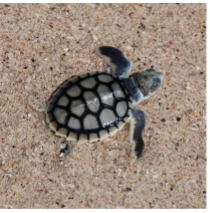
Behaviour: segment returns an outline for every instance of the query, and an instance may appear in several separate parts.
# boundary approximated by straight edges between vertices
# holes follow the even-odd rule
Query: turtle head
[[[144,97],[143,100],[147,99],[148,98],[157,91],[160,86],[163,79],[163,73],[159,72],[157,72],[153,69],[149,69],[141,73],[134,77],[134,78],[136,85],[140,90]]]

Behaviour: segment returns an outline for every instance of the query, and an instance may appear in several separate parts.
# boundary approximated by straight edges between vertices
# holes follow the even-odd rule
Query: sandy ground
[[[206,208],[206,4],[0,4],[0,133],[1,137],[0,150],[0,208]],[[153,66],[158,71],[164,72],[165,76],[163,84],[156,94],[138,106],[144,111],[147,117],[147,124],[144,132],[145,148],[143,156],[135,162],[130,155],[129,130],[128,125],[115,136],[102,141],[90,144],[75,144],[63,163],[60,163],[58,155],[59,148],[57,144],[60,139],[48,130],[43,113],[36,112],[33,108],[45,106],[51,94],[63,81],[76,74],[93,71],[109,71],[107,64],[93,53],[94,48],[99,45],[111,45],[122,49],[133,63],[132,72],[140,72]]]

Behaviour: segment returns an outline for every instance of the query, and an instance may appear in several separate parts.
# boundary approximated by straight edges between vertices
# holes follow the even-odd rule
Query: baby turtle
[[[143,111],[134,108],[137,104],[148,98],[158,90],[163,78],[163,74],[152,69],[149,69],[133,77],[128,78],[131,68],[131,64],[124,53],[120,50],[116,48],[108,46],[99,46],[95,51],[97,55],[105,60],[111,67],[111,74],[95,72],[87,73],[69,79],[59,86],[57,90],[52,95],[45,110],[46,120],[49,125],[49,128],[54,131],[57,136],[65,137],[67,141],[90,142],[101,140],[110,135],[114,134],[124,126],[126,122],[130,122],[130,141],[132,144],[132,153],[135,157],[139,158],[141,155],[144,147],[144,143],[142,137],[142,133],[145,126],[145,115]],[[61,150],[61,153],[67,152],[67,148]]]

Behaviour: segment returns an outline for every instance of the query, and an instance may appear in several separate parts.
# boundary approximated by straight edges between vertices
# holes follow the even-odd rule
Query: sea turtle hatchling
[[[57,136],[65,137],[67,141],[90,142],[101,140],[110,135],[114,134],[124,126],[126,122],[130,122],[130,134],[129,138],[132,145],[132,155],[138,158],[141,156],[144,147],[144,143],[142,137],[142,133],[145,126],[145,115],[143,111],[134,108],[137,104],[148,98],[158,90],[163,78],[163,74],[152,69],[149,69],[133,77],[128,78],[131,68],[131,64],[124,53],[120,50],[116,48],[108,46],[101,46],[95,49],[95,53],[109,64],[111,68],[111,74],[106,73],[94,72],[87,73],[77,76],[71,78],[62,83],[52,95],[45,109],[46,119],[50,129],[54,131]],[[61,149],[61,154],[65,155],[66,149]]]

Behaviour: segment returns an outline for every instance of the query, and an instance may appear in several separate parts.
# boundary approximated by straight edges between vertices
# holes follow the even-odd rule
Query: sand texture
[[[206,4],[0,4],[0,164],[0,208],[206,208]],[[109,45],[121,48],[132,62],[132,72],[141,72],[153,66],[155,70],[165,74],[163,83],[156,94],[136,107],[145,112],[147,119],[146,127],[144,133],[145,148],[142,157],[135,162],[130,155],[131,147],[129,140],[129,124],[116,135],[95,143],[74,144],[69,155],[60,163],[58,142],[61,140],[47,128],[44,113],[34,110],[40,107],[44,107],[53,91],[65,80],[74,75],[94,71],[110,71],[107,64],[93,53],[94,48],[100,45]]]

